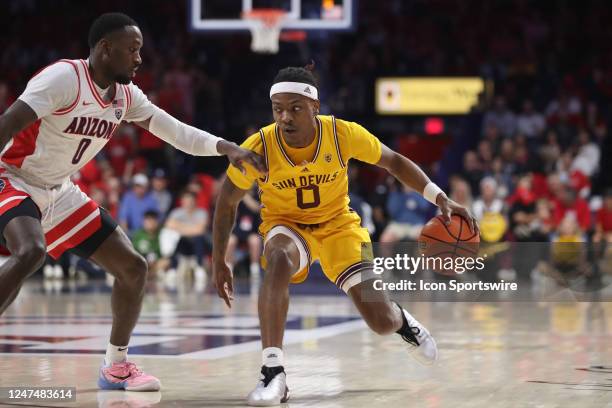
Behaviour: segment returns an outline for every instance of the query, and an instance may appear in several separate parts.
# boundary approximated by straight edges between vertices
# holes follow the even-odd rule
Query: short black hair
[[[312,63],[304,67],[287,67],[280,70],[275,77],[273,83],[286,82],[299,82],[308,84],[313,86],[318,87],[317,81],[313,73],[314,63]]]
[[[143,217],[146,218],[152,218],[159,219],[159,212],[155,210],[148,210],[144,213]]]
[[[122,29],[127,26],[138,26],[135,20],[125,14],[117,12],[107,13],[101,15],[95,19],[90,28],[88,36],[88,43],[90,48],[94,48],[97,43],[109,33]]]

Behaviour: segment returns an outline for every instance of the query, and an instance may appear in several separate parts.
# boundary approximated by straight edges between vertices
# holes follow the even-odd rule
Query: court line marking
[[[131,356],[133,359],[148,358],[175,359],[212,360],[220,359],[248,352],[261,351],[261,342],[259,339],[253,341],[230,345],[178,355],[165,355],[135,354]],[[331,337],[346,333],[363,329],[367,327],[364,321],[360,320],[352,320],[354,321],[345,322],[323,327],[304,330],[286,330],[284,344],[285,346],[298,343]],[[0,353],[3,356],[13,356],[20,357],[25,356],[39,358],[42,356],[49,357],[84,357],[99,358],[103,354],[79,353]]]
[[[284,346],[297,343],[331,337],[342,334],[366,328],[365,322],[361,320],[354,320],[324,327],[305,330],[286,330],[284,342]],[[261,339],[255,341],[247,342],[234,345],[230,345],[179,355],[178,358],[183,359],[214,360],[228,357],[243,353],[261,350]]]

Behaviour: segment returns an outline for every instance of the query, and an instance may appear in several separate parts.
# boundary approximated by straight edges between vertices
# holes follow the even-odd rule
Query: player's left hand
[[[441,211],[443,217],[446,224],[449,225],[451,221],[451,215],[456,214],[462,216],[467,222],[469,226],[471,231],[479,234],[479,229],[478,222],[468,209],[462,206],[456,202],[450,199],[444,194],[439,194],[436,201]]]
[[[264,175],[267,174],[267,170],[264,159],[259,155],[249,150],[243,148],[233,143],[224,143],[222,147],[224,151],[219,151],[226,155],[231,164],[238,168],[243,174],[247,171],[244,167],[244,163],[247,163],[254,167],[257,171]]]
[[[213,282],[217,290],[219,297],[222,298],[228,307],[231,308],[231,303],[233,300],[233,274],[231,270],[224,260],[220,262],[213,262],[213,272],[212,274]]]

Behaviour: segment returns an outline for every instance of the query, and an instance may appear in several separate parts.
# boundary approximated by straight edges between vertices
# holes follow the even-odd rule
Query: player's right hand
[[[437,203],[439,207],[446,225],[449,225],[451,221],[451,214],[457,214],[463,217],[467,222],[471,232],[478,234],[480,233],[478,222],[476,219],[467,208],[450,199],[444,194],[439,194],[437,198]]]
[[[214,284],[217,288],[218,296],[224,300],[229,309],[231,307],[231,303],[233,300],[233,274],[231,270],[227,264],[223,261],[221,262],[215,262],[213,265],[213,270],[212,277]]]
[[[221,153],[226,155],[231,164],[238,168],[243,174],[246,174],[246,170],[243,164],[247,163],[254,167],[257,171],[263,175],[267,175],[268,171],[264,158],[252,151],[241,147],[233,143],[225,141],[220,141],[218,147],[218,151]]]

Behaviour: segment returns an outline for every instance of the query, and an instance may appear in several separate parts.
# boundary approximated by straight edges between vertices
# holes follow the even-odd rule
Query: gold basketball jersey
[[[259,153],[264,157],[269,170],[267,177],[263,177],[248,165],[246,174],[242,173],[231,164],[226,174],[238,188],[248,189],[255,180],[258,184],[262,206],[262,220],[267,221],[274,219],[285,219],[304,224],[318,224],[329,220],[349,210],[347,163],[349,159],[354,158],[370,163],[377,163],[381,155],[381,144],[378,139],[358,124],[322,115],[316,117],[317,123],[316,148],[312,160],[296,164],[283,146],[281,131],[276,124],[268,125],[247,139],[241,146]]]

